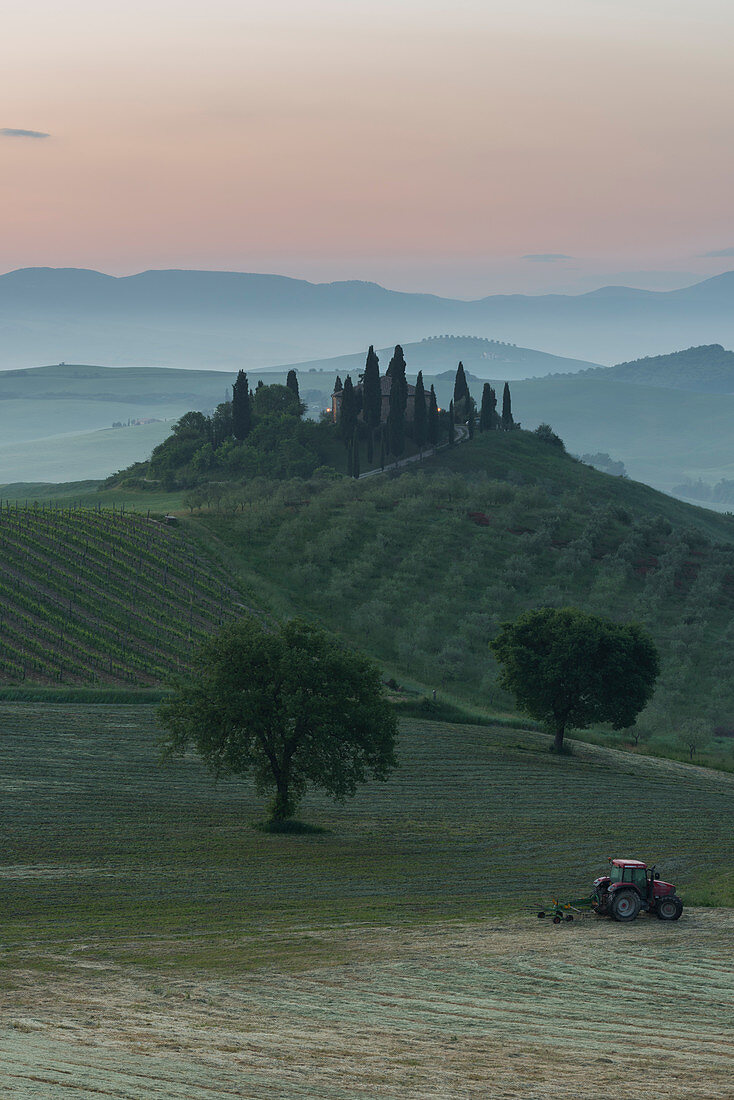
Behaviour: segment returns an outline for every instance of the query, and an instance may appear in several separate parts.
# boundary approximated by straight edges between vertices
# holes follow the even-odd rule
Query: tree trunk
[[[276,793],[271,805],[271,820],[280,822],[292,817],[295,810],[295,807],[289,795],[289,781],[288,776],[281,775],[277,780],[276,785]]]
[[[563,750],[565,727],[565,723],[559,723],[556,726],[554,741],[554,751],[560,754]]]

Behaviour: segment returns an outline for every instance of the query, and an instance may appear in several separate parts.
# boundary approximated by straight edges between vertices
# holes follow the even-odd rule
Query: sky
[[[317,281],[369,278],[392,288],[471,298],[493,293],[579,292],[614,282],[666,290],[734,268],[734,142],[732,133],[734,5],[726,0],[303,0],[137,0],[100,4],[98,0],[27,0],[4,11],[0,48],[0,271],[29,266],[89,267],[115,274],[174,267],[276,272]]]

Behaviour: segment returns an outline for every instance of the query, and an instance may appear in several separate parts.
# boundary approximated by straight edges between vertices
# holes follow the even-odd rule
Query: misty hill
[[[420,369],[426,377],[441,378],[450,373],[452,384],[458,362],[462,361],[465,368],[479,378],[508,380],[547,375],[553,373],[573,373],[584,370],[604,369],[597,364],[555,355],[498,340],[469,336],[442,335],[402,344],[409,374],[414,377]],[[290,364],[279,368],[282,372],[292,367],[302,374],[315,371],[343,377],[349,372],[354,380],[365,369],[365,350],[350,354]],[[376,349],[383,371],[387,366],[395,348],[392,346]],[[308,385],[308,378],[301,378],[301,385]]]
[[[492,339],[544,347],[559,355],[595,362],[611,362],[642,354],[659,354],[672,344],[734,343],[734,271],[681,290],[657,292],[612,286],[582,295],[495,295],[472,302],[391,291],[373,283],[354,281],[319,284],[273,275],[204,271],[150,271],[118,278],[87,270],[31,268],[0,275],[0,367],[20,367],[55,360],[225,368],[266,366],[341,354],[345,347],[385,346],[421,340],[428,332],[467,332]]]
[[[734,393],[734,352],[725,349],[719,344],[693,347],[669,354],[649,357],[621,363],[611,367],[586,373],[643,385],[668,387],[710,393]]]

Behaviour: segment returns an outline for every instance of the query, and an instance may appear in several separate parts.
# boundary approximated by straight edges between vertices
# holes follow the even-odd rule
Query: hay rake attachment
[[[551,907],[547,910],[541,910],[537,912],[538,919],[543,919],[547,916],[552,916],[553,924],[558,924],[564,921],[573,921],[575,913],[582,914],[593,911],[594,894],[582,898],[578,898],[568,902],[561,902],[554,898]]]

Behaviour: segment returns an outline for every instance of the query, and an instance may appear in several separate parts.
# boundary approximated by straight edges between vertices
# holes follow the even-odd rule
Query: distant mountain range
[[[230,369],[240,365],[249,369],[338,355],[346,348],[415,343],[432,334],[462,333],[547,349],[555,354],[593,363],[612,362],[642,354],[655,355],[671,346],[734,342],[734,271],[681,290],[658,292],[611,286],[582,295],[496,295],[471,302],[391,291],[373,283],[356,281],[316,284],[281,276],[209,271],[150,271],[119,278],[81,269],[29,268],[0,275],[0,368],[21,367],[50,361],[95,362]]]

